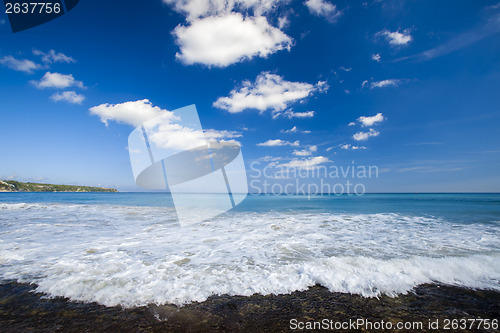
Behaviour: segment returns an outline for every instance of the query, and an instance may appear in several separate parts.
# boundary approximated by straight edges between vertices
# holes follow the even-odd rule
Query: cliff
[[[6,181],[0,180],[0,192],[119,192],[115,189],[109,188],[95,187],[89,186],[67,185],[62,185],[46,184],[26,182],[27,183],[10,180]]]

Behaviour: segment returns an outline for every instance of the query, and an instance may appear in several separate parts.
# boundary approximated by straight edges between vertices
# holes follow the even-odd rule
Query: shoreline
[[[489,290],[476,290],[459,287],[431,284],[418,286],[410,293],[396,297],[365,298],[361,296],[334,292],[318,285],[305,290],[282,295],[214,296],[203,302],[196,302],[180,307],[173,305],[152,305],[126,309],[119,307],[108,307],[94,303],[86,303],[74,302],[62,297],[50,299],[43,294],[34,292],[35,285],[12,282],[0,284],[0,327],[3,332],[15,332],[31,330],[51,332],[55,331],[74,332],[88,331],[155,332],[213,332],[217,331],[234,332],[279,332],[290,331],[290,320],[294,319],[304,322],[320,321],[324,319],[339,322],[361,319],[373,322],[423,322],[423,331],[436,331],[427,328],[429,320],[442,322],[446,319],[480,318],[485,319],[500,319],[500,292]],[[497,330],[477,329],[473,331],[492,332]]]

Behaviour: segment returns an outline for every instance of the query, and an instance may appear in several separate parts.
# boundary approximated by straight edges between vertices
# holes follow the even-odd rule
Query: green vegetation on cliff
[[[46,184],[26,182],[20,182],[11,180],[5,181],[0,181],[0,192],[117,192],[116,189],[97,187],[86,186],[70,185],[62,185]]]

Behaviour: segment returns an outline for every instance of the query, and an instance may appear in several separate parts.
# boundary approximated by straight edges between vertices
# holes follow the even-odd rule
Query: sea
[[[332,291],[372,297],[387,295],[394,297],[410,292],[419,285],[434,284],[500,291],[500,194],[405,194],[325,195],[310,196],[292,195],[249,195],[239,206],[218,216],[186,226],[179,224],[167,193],[0,193],[0,283],[29,283],[48,297],[62,296],[75,301],[130,308],[149,304],[182,306],[192,302],[201,302],[214,295],[286,294],[320,285]]]

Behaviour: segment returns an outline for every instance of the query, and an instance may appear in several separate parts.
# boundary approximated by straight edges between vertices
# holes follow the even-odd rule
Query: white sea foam
[[[107,205],[47,204],[0,204],[0,279],[37,283],[37,290],[52,296],[64,296],[74,300],[126,306],[173,303],[180,305],[219,294],[240,295],[290,293],[319,283],[333,291],[361,294],[365,296],[394,295],[407,292],[419,284],[435,282],[467,287],[500,290],[500,246],[498,224],[454,224],[440,219],[389,214],[351,214],[280,212],[229,213],[196,226],[182,227],[176,224],[173,210],[159,207],[131,207]]]

